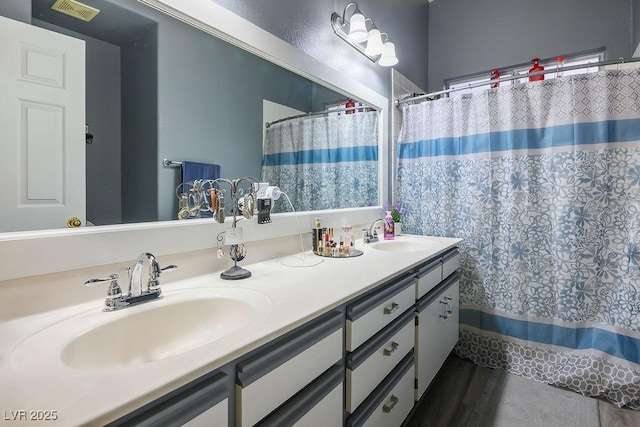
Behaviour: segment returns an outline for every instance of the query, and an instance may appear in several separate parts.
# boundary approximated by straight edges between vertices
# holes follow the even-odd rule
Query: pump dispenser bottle
[[[387,240],[393,240],[394,238],[394,230],[395,224],[390,211],[387,211],[386,213],[384,229],[384,239]]]

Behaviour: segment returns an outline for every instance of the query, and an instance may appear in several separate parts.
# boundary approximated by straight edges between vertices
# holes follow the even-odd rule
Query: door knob
[[[70,228],[77,228],[81,226],[81,224],[82,224],[80,219],[76,217],[70,217],[67,221],[67,227]]]

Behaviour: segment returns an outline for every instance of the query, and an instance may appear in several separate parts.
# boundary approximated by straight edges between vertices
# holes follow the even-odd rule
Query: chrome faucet
[[[367,231],[367,229],[363,229],[363,239],[364,243],[370,243],[377,242],[378,240],[378,235],[376,230],[375,227],[378,222],[385,222],[385,219],[381,218],[374,221],[371,225]]]
[[[128,293],[123,295],[117,281],[118,275],[114,274],[106,278],[90,279],[83,284],[86,286],[93,286],[98,283],[106,281],[111,281],[105,301],[104,311],[112,311],[138,304],[161,298],[161,292],[159,278],[162,272],[176,269],[177,265],[170,265],[162,269],[154,255],[145,252],[139,255],[133,267],[127,269],[129,276],[129,284]],[[145,263],[149,264],[149,271],[145,286],[142,285],[142,270]]]
[[[159,277],[162,271],[158,262],[154,255],[145,252],[139,255],[133,267],[127,269],[129,276],[129,280],[128,297],[134,297],[149,293],[156,292],[160,295],[161,291],[159,285]],[[142,271],[145,261],[149,266],[149,271],[146,285],[143,290],[142,277]],[[170,266],[164,269],[171,269],[176,266]]]

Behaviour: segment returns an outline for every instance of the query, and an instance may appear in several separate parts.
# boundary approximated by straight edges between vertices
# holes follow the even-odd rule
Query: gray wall
[[[476,0],[436,0],[430,4],[429,21],[429,91],[441,90],[444,79],[487,70],[497,67],[527,62],[533,57],[549,57],[601,47],[606,47],[607,58],[628,57],[633,51],[631,44],[631,0],[495,0],[480,2]]]
[[[640,0],[632,0],[633,25],[633,35],[632,52],[640,45]]]
[[[122,139],[121,143],[122,155],[122,218],[125,223],[159,220],[158,208],[158,191],[157,176],[160,165],[158,159],[158,91],[158,29],[154,26],[146,32],[137,36],[134,40],[121,47],[122,55]]]
[[[31,2],[24,0],[0,0],[0,16],[2,16],[19,21],[27,23],[31,23]]]
[[[214,0],[214,1],[302,50],[326,65],[344,73],[370,87],[384,96],[391,96],[391,76],[389,68],[381,67],[371,62],[335,35],[330,24],[330,17],[332,12],[342,13],[348,1],[287,0],[272,0],[259,2],[250,0]],[[427,0],[361,0],[357,2],[364,15],[373,19],[380,30],[388,33],[396,45],[396,49],[399,62],[394,68],[419,85],[425,87],[427,82],[427,70],[426,63],[428,40],[427,26],[429,14],[429,7]],[[352,5],[346,16],[350,16],[353,10]],[[446,2],[450,0],[435,0]]]

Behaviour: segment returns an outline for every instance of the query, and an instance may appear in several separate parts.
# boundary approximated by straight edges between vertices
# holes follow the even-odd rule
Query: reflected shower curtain
[[[464,238],[461,248],[461,326],[457,354],[483,366],[502,369],[532,379],[568,388],[589,396],[605,398],[618,405],[640,410],[640,71],[605,71],[597,73],[516,85],[403,107],[404,122],[398,145],[398,199],[407,204],[409,213],[403,221],[403,229],[410,233]]]
[[[293,119],[274,124],[266,130],[265,144],[261,175],[261,181],[271,183],[280,187],[294,203],[295,210],[302,211],[367,206],[378,203],[378,113],[374,111],[323,117]],[[289,206],[281,201],[277,211],[290,211]]]

